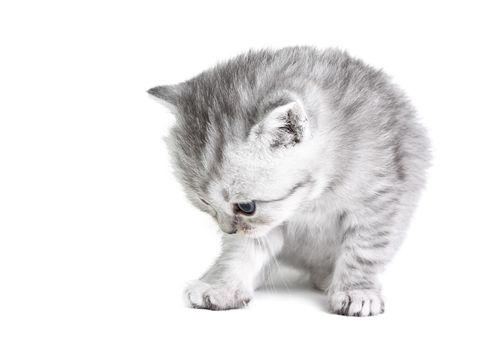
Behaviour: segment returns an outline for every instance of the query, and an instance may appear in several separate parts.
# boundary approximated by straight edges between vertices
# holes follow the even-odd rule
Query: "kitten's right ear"
[[[181,96],[182,90],[182,86],[179,84],[175,85],[159,86],[147,90],[147,93],[156,98],[163,103],[172,110],[176,110],[179,104]]]
[[[264,116],[265,117],[250,130],[249,138],[254,140],[258,139],[269,144],[272,149],[282,149],[294,146],[302,142],[309,137],[310,133],[308,120],[306,112],[301,102],[296,98],[292,99],[294,100],[275,108]]]

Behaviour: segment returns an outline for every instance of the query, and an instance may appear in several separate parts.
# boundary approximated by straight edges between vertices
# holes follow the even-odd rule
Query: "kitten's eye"
[[[238,203],[234,206],[236,206],[238,211],[241,212],[246,215],[253,215],[256,209],[256,205],[254,201],[250,201],[252,202]]]
[[[209,205],[210,205],[207,201],[201,198],[199,198],[204,204]]]

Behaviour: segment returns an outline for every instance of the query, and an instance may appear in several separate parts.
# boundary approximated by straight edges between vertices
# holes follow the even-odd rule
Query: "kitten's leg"
[[[328,262],[314,269],[310,274],[310,278],[312,283],[315,288],[324,292],[327,293],[329,289],[330,285],[332,281],[333,263]]]
[[[329,289],[329,298],[332,311],[339,314],[351,316],[367,316],[376,315],[384,312],[384,302],[381,295],[380,286],[377,277],[391,257],[395,249],[394,243],[398,240],[394,235],[392,229],[383,225],[379,226],[350,224],[344,232],[342,246],[336,261],[331,283]]]
[[[283,242],[280,230],[274,230],[264,237],[265,245],[260,241],[237,234],[223,236],[222,253],[213,265],[200,279],[189,284],[185,291],[185,299],[190,307],[216,310],[224,310],[244,307],[251,299],[259,281],[259,274],[268,262],[272,254],[277,254],[280,250]]]

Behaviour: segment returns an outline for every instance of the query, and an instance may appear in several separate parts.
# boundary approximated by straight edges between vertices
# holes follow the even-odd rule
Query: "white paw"
[[[373,290],[351,290],[349,291],[338,291],[330,295],[330,304],[332,311],[340,315],[353,316],[371,316],[380,314],[384,312],[384,302],[379,291]]]
[[[200,308],[214,310],[223,310],[240,308],[244,307],[248,304],[252,297],[251,293],[242,288],[237,288],[224,284],[209,284],[202,281],[198,280],[190,283],[185,290],[184,295],[186,301],[189,306],[195,308]]]

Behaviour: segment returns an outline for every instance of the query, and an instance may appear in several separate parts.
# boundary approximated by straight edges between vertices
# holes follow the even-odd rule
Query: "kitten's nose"
[[[235,228],[227,230],[223,231],[228,234],[235,234],[237,231],[237,229]]]
[[[238,231],[237,230],[234,224],[232,224],[229,222],[226,223],[222,222],[223,223],[219,222],[218,221],[219,227],[224,233],[230,234],[234,234]]]
[[[234,234],[237,232],[236,225],[237,227],[235,220],[234,222],[234,218],[228,215],[223,214],[219,214],[218,216],[217,214],[217,222],[220,229],[224,232],[228,234]]]

